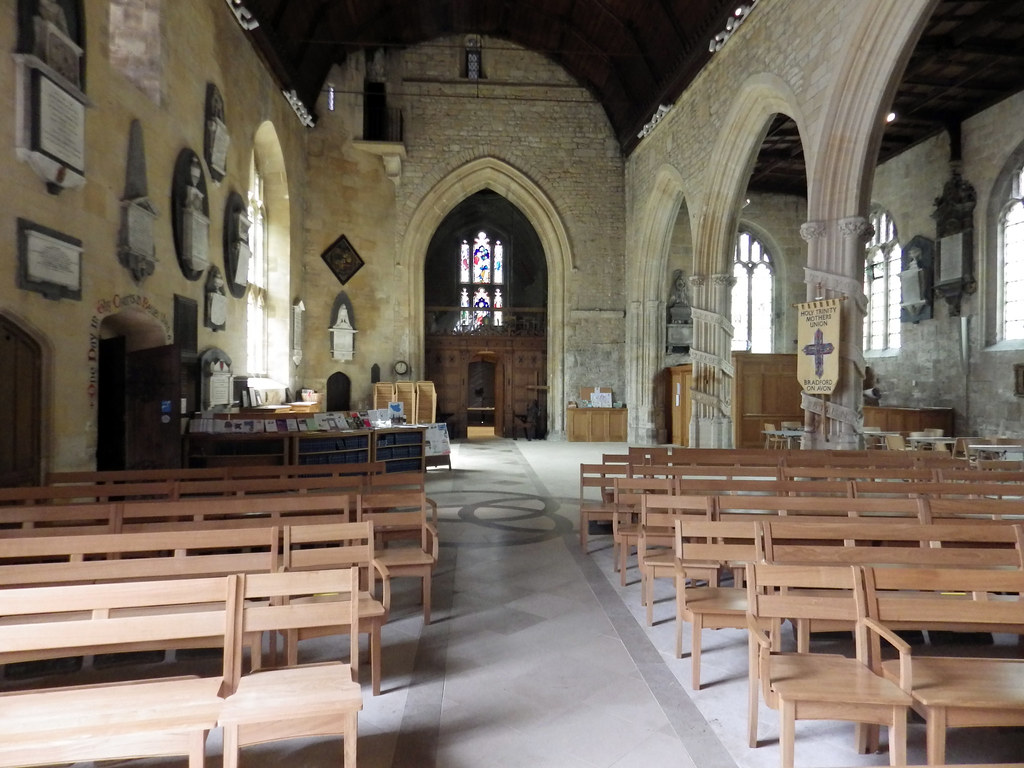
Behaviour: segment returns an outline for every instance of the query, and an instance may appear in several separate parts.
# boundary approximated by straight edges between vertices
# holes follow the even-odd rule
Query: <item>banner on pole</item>
[[[837,387],[839,371],[840,309],[841,299],[829,299],[798,304],[798,348],[797,377],[804,391],[809,394],[831,394]]]

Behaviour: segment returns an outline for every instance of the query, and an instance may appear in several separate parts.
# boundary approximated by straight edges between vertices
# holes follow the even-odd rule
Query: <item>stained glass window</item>
[[[487,231],[477,231],[471,246],[467,238],[461,242],[459,252],[460,312],[459,327],[464,330],[471,330],[486,326],[502,326],[504,298],[500,287],[495,287],[504,283],[504,248],[500,240],[492,241]]]

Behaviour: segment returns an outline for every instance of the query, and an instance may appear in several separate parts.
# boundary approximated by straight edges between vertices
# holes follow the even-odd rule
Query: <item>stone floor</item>
[[[743,631],[705,631],[701,692],[690,690],[689,658],[675,659],[670,584],[659,584],[654,627],[647,627],[639,601],[639,577],[633,566],[625,588],[612,571],[609,536],[593,537],[589,555],[581,554],[576,531],[579,463],[600,461],[602,453],[623,452],[624,445],[482,439],[452,445],[452,469],[432,469],[428,474],[428,494],[439,504],[441,553],[434,580],[432,624],[423,627],[415,582],[398,583],[391,618],[383,631],[383,692],[374,698],[364,684],[364,709],[360,716],[359,756],[362,768],[620,768],[663,766],[711,768],[776,768],[779,764],[777,713],[761,706],[758,749],[746,746],[746,640]],[[888,765],[888,753],[860,755],[853,750],[853,725],[830,722],[801,722],[797,724],[796,767]],[[960,729],[949,732],[948,760],[952,763],[1024,761],[1024,729]],[[339,766],[340,741],[327,739],[287,742],[250,748],[243,753],[242,766]],[[305,642],[300,660],[331,658],[342,645],[338,637]],[[908,761],[924,764],[924,726],[911,723]],[[208,766],[220,765],[220,733],[214,730],[208,744]],[[138,766],[184,766],[184,760],[134,762]],[[1017,653],[1014,639],[1002,639],[1008,653]],[[216,659],[190,663],[218,665]]]

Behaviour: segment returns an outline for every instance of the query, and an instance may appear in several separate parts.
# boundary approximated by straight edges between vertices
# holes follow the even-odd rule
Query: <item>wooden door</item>
[[[33,485],[41,483],[41,438],[42,406],[41,402],[42,368],[41,351],[37,343],[12,322],[0,316],[0,359],[3,363],[0,379],[0,450],[0,486]]]
[[[689,428],[692,410],[692,364],[670,367],[669,411],[671,416],[671,428],[670,439],[672,444],[687,447],[689,443]]]
[[[772,423],[778,426],[781,421],[803,421],[801,405],[801,388],[796,376],[796,354],[758,354],[742,352],[733,355],[736,375],[734,393],[734,445],[738,448],[755,448],[763,446],[764,439],[762,433],[764,423]]]
[[[181,466],[180,403],[180,354],[175,344],[130,352],[126,357],[125,380],[125,469],[174,468]]]

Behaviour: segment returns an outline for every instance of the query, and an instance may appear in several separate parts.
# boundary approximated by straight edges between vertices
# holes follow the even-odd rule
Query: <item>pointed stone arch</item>
[[[553,202],[536,183],[520,170],[494,157],[484,157],[467,163],[445,176],[420,201],[411,217],[399,247],[399,264],[406,267],[406,294],[410,299],[410,355],[414,370],[424,370],[424,327],[425,305],[423,271],[430,239],[447,214],[469,196],[486,188],[498,193],[520,209],[535,229],[542,244],[548,268],[547,379],[549,411],[549,436],[555,437],[564,433],[564,364],[567,281],[575,269],[567,231]]]
[[[816,159],[816,171],[808,174],[808,221],[802,229],[808,248],[806,281],[817,297],[850,299],[842,302],[839,385],[827,403],[821,398],[804,396],[803,409],[810,413],[804,447],[846,449],[859,447],[862,418],[864,363],[861,326],[866,308],[862,274],[866,239],[871,235],[868,213],[878,151],[884,130],[884,118],[902,74],[937,0],[908,0],[902,3],[878,3],[878,11],[866,13],[836,69],[837,73],[810,156]]]
[[[655,379],[661,368],[664,346],[665,304],[664,292],[673,228],[685,197],[685,183],[679,171],[671,165],[663,165],[658,170],[640,222],[638,252],[642,257],[634,260],[635,267],[630,275],[629,302],[627,314],[626,342],[628,350],[635,350],[635,364],[629,367],[626,385],[626,401],[629,405],[628,439],[633,444],[654,444],[656,436],[654,409]]]

